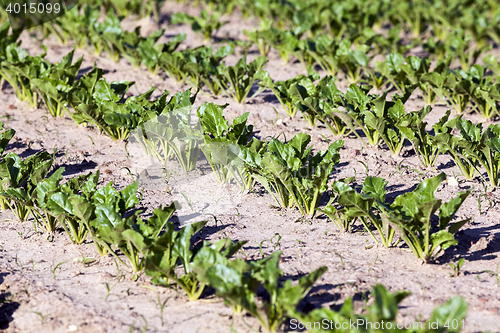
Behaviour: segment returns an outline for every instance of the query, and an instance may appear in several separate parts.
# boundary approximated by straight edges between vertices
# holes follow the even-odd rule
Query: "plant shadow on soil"
[[[12,300],[12,295],[8,292],[4,292],[2,291],[0,295],[0,330],[3,330],[9,328],[9,324],[13,319],[12,314],[18,309],[20,305],[19,303]],[[4,277],[10,273],[5,273],[1,272],[0,275],[0,284],[4,282]]]
[[[96,162],[90,161],[85,160],[78,164],[61,164],[57,166],[60,167],[64,167],[66,171],[62,174],[65,176],[69,176],[79,174],[87,170],[92,170],[94,169],[98,166]]]
[[[441,163],[438,167],[437,165],[437,170],[441,170],[453,168],[455,165],[454,161],[452,160],[451,160],[446,163]]]
[[[27,148],[27,149],[22,152],[23,153],[18,154],[19,157],[21,157],[21,159],[24,159],[32,156],[45,151],[47,150],[43,149],[37,149]]]
[[[444,251],[444,253],[435,260],[435,263],[440,265],[452,262],[454,258],[464,258],[468,261],[490,261],[498,258],[500,251],[500,232],[494,232],[496,231],[500,231],[500,225],[494,225],[492,226],[463,230],[454,235],[458,242],[458,246],[451,247]],[[483,249],[475,250],[471,250],[473,244],[477,244],[481,239],[488,236],[490,239],[485,245]]]

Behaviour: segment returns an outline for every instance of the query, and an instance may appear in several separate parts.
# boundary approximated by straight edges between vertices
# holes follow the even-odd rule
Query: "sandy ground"
[[[283,251],[282,269],[287,277],[297,277],[324,265],[329,268],[300,307],[307,309],[323,306],[337,308],[349,297],[354,297],[356,309],[360,309],[364,304],[362,295],[378,282],[393,291],[406,289],[412,293],[401,305],[398,321],[409,322],[428,318],[433,308],[455,295],[461,295],[469,304],[468,319],[477,322],[500,321],[499,280],[500,248],[498,191],[488,189],[492,202],[491,208],[483,197],[481,214],[478,208],[478,199],[484,188],[477,177],[471,181],[461,181],[457,187],[443,182],[437,193],[439,198],[447,199],[466,189],[474,189],[457,214],[458,218],[470,217],[471,221],[456,236],[460,244],[448,250],[433,264],[422,265],[406,246],[388,249],[375,245],[371,237],[358,227],[353,233],[342,233],[323,215],[308,221],[299,221],[298,211],[277,209],[270,205],[272,198],[258,185],[254,191],[232,201],[216,214],[218,222],[211,218],[201,237],[211,241],[227,237],[236,240],[249,240],[244,249],[248,259],[261,258],[259,243],[266,255],[277,249]],[[61,231],[49,242],[46,234],[34,232],[31,221],[18,223],[11,212],[3,211],[0,215],[0,298],[0,329],[13,332],[250,332],[243,320],[256,330],[259,326],[253,318],[233,316],[232,311],[210,292],[201,301],[189,302],[182,292],[153,286],[145,275],[134,283],[130,270],[110,257],[99,258],[91,242],[76,246]],[[0,97],[0,116],[5,123],[18,132],[7,150],[26,157],[42,150],[57,151],[56,165],[66,167],[65,177],[100,169],[102,185],[112,180],[120,190],[134,180],[124,168],[130,168],[135,161],[127,156],[123,142],[114,142],[91,128],[78,127],[70,118],[53,119],[42,109],[30,109],[16,100],[11,88],[4,84]],[[435,170],[422,170],[410,146],[405,148],[404,158],[393,158],[387,149],[366,147],[356,138],[342,138],[346,141],[341,153],[341,160],[331,180],[354,176],[360,185],[366,175],[365,162],[371,175],[385,178],[389,183],[389,197],[408,191],[423,179],[443,171],[450,175],[459,172],[449,157],[440,156]],[[258,139],[285,133],[287,138],[299,132],[311,134],[315,147],[324,148],[336,138],[325,128],[308,128],[306,122],[299,116],[292,120],[288,118],[271,92],[265,92],[242,106],[225,97],[215,97],[201,92],[195,106],[208,101],[231,104],[224,113],[229,119],[250,111],[249,123],[254,124]],[[153,77],[148,72],[132,68],[123,58],[116,64],[105,57],[97,58],[85,51],[78,50],[76,54],[84,56],[83,73],[89,70],[94,63],[107,70],[107,80],[133,80],[137,83],[130,91],[134,94],[146,91],[151,86],[157,87],[156,96],[165,90],[175,93],[188,87],[167,78]],[[194,15],[198,9],[168,3],[165,7],[161,26],[166,28],[165,38],[184,31],[189,37],[182,47],[199,45],[203,43],[187,26],[168,26],[168,15],[175,11],[186,10]],[[154,186],[146,186],[142,204],[146,212],[180,197],[162,186],[167,185],[157,180]],[[267,69],[274,80],[282,80],[306,72],[300,64],[284,65],[275,53],[271,53]],[[217,37],[243,38],[242,30],[256,25],[251,21],[243,21],[235,15],[219,33]],[[193,200],[208,200],[203,186],[225,193],[208,175],[193,180],[196,190],[189,194]],[[57,61],[70,50],[71,46],[61,46],[54,40],[48,39],[42,42],[50,48],[46,59]],[[41,51],[40,43],[25,33],[22,45],[34,54]],[[456,262],[460,257],[466,260],[459,277],[452,277],[452,269],[445,263]],[[145,34],[158,28],[146,18],[137,23],[130,19],[127,28],[140,23]],[[436,106],[427,119],[431,124],[443,116],[446,106]],[[415,95],[406,105],[412,110],[420,108],[424,103]],[[500,326],[496,329],[468,326],[466,332],[500,331]],[[95,262],[85,265],[78,259],[83,256],[96,258]],[[277,232],[281,237],[280,245],[274,245],[270,240]],[[230,56],[228,63],[235,62],[238,56]],[[347,88],[346,84],[339,79],[339,87]],[[479,116],[467,116],[478,122]],[[159,305],[167,300],[162,312]],[[253,47],[252,57],[259,55]]]

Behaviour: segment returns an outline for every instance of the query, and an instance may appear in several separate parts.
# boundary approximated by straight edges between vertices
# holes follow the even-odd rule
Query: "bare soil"
[[[359,227],[352,233],[342,233],[323,215],[304,222],[296,210],[284,210],[273,207],[271,196],[260,186],[217,214],[217,223],[212,217],[202,233],[203,238],[210,241],[228,237],[234,240],[249,240],[243,250],[249,260],[261,258],[260,243],[264,254],[277,250],[283,251],[282,268],[286,277],[296,278],[323,265],[329,268],[300,307],[308,310],[322,306],[337,308],[349,297],[354,297],[357,310],[365,304],[363,294],[377,284],[382,284],[392,291],[407,290],[412,293],[401,305],[398,321],[408,322],[427,319],[433,309],[455,295],[461,295],[469,304],[468,319],[500,322],[499,277],[500,272],[499,191],[487,189],[491,204],[479,194],[485,193],[480,178],[459,182],[458,186],[448,182],[441,185],[437,195],[447,201],[461,190],[474,189],[458,213],[458,218],[470,217],[471,221],[456,235],[459,245],[448,250],[433,264],[422,265],[406,245],[388,249],[379,246]],[[109,256],[100,258],[91,242],[76,246],[60,230],[50,242],[47,234],[34,231],[31,220],[20,224],[8,210],[0,214],[0,321],[0,329],[10,332],[250,332],[249,326],[258,331],[258,324],[253,318],[233,316],[232,310],[210,291],[200,301],[188,302],[182,291],[153,286],[145,275],[134,282],[129,269]],[[136,162],[127,156],[124,143],[112,141],[93,128],[78,127],[70,118],[53,119],[42,109],[30,109],[16,99],[11,88],[5,83],[0,96],[0,115],[3,121],[18,132],[7,150],[26,157],[43,150],[56,151],[56,165],[65,168],[67,177],[100,169],[102,184],[112,181],[120,189],[131,183],[136,176],[124,171]],[[414,188],[417,183],[442,171],[450,175],[460,173],[448,156],[440,156],[434,170],[422,169],[410,146],[406,147],[402,158],[393,158],[385,147],[366,147],[358,139],[347,137],[341,153],[341,160],[331,180],[354,176],[360,185],[366,174],[382,177],[389,181],[389,198]],[[224,114],[230,119],[249,111],[249,123],[254,125],[259,139],[283,134],[288,138],[299,132],[311,134],[316,149],[323,149],[336,138],[324,127],[310,128],[300,116],[289,120],[272,93],[264,92],[241,106],[228,98],[199,93],[197,106],[205,102],[230,103]],[[141,93],[153,86],[157,88],[155,96],[168,89],[172,94],[188,88],[168,78],[151,76],[146,70],[135,69],[123,58],[117,64],[105,57],[97,58],[85,50],[77,50],[78,56],[84,55],[82,75],[95,64],[107,71],[107,80],[134,80],[133,94]],[[168,3],[163,8],[161,28],[166,28],[165,39],[184,31],[188,36],[185,46],[200,46],[204,42],[186,26],[170,26],[168,18],[173,12],[183,10],[195,15],[199,9]],[[284,65],[272,51],[266,69],[276,81],[307,73],[299,63]],[[167,188],[146,188],[142,204],[147,213],[161,204],[170,204],[176,194]],[[227,18],[231,22],[218,33],[219,38],[244,38],[242,31],[257,24],[236,14]],[[73,47],[60,45],[50,38],[42,42],[50,49],[46,59],[58,61]],[[33,54],[41,52],[41,43],[25,32],[22,45]],[[127,21],[127,29],[141,24],[143,33],[149,33],[158,27],[148,19],[132,20]],[[460,276],[452,277],[453,270],[446,263],[455,262],[460,258],[466,258]],[[431,124],[441,117],[447,108],[437,105],[426,120]],[[420,108],[424,103],[415,95],[407,104],[412,111]],[[95,262],[84,266],[81,257],[96,257]],[[274,245],[270,240],[277,232],[281,237],[280,245]],[[466,331],[474,332],[494,330],[468,326]],[[346,90],[348,84],[339,77],[339,86]],[[204,178],[198,178],[198,187],[203,190]],[[470,120],[481,121],[477,115],[467,115]],[[253,46],[250,59],[259,55]],[[228,62],[236,61],[240,55],[230,56]],[[162,313],[159,303],[166,303]]]

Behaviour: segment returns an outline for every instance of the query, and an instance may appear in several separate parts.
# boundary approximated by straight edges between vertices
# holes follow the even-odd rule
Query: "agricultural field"
[[[500,204],[500,6],[493,0],[392,1],[332,0],[82,0],[72,9],[45,24],[22,30],[10,22],[5,9],[0,16],[0,331],[13,332],[500,332]]]

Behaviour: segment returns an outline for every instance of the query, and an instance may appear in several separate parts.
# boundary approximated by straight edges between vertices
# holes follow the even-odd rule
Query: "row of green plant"
[[[460,192],[458,197],[444,203],[433,196],[437,188],[446,177],[444,173],[424,181],[413,191],[400,196],[391,203],[385,201],[387,183],[382,178],[368,177],[360,195],[348,184],[348,180],[334,182],[332,186],[332,197],[324,209],[318,209],[321,197],[328,189],[328,180],[340,158],[339,152],[344,142],[340,140],[331,144],[327,150],[319,151],[313,154],[309,134],[299,133],[287,142],[282,142],[275,138],[268,142],[250,139],[252,128],[246,125],[247,114],[235,119],[232,128],[222,115],[222,107],[211,104],[204,104],[198,111],[208,144],[205,150],[212,149],[206,155],[215,171],[223,176],[226,171],[226,178],[218,177],[222,181],[229,181],[227,175],[231,175],[239,183],[251,184],[248,175],[262,184],[275,201],[277,206],[284,208],[296,207],[304,215],[314,216],[317,210],[327,215],[344,231],[349,231],[358,218],[375,241],[379,242],[372,231],[377,230],[382,245],[389,247],[395,245],[395,231],[415,253],[417,257],[425,262],[433,260],[440,252],[457,243],[453,236],[468,220],[450,223],[459,208],[471,191]],[[435,127],[441,126],[446,129],[440,132],[442,136],[449,135],[451,123],[446,121],[448,114]],[[494,167],[496,172],[491,179],[498,180],[500,152],[496,152]],[[455,120],[472,131],[475,127],[468,121],[462,121],[459,116]],[[431,223],[433,216],[439,210],[439,231]],[[497,133],[497,139],[488,140],[486,134],[483,140],[485,145],[494,145],[500,138]],[[443,139],[437,134],[437,142]],[[461,151],[453,147],[455,153]],[[337,205],[332,204],[337,198]],[[483,158],[484,164],[488,160]]]
[[[474,111],[481,114],[485,119],[491,119],[499,114],[500,92],[500,85],[495,77],[488,74],[488,70],[498,71],[500,67],[497,60],[492,55],[485,58],[485,66],[477,64],[471,66],[468,71],[450,69],[451,57],[437,63],[431,71],[431,60],[426,57],[420,58],[412,56],[404,57],[398,53],[390,53],[383,62],[379,61],[372,67],[368,65],[368,61],[357,62],[356,58],[345,57],[347,63],[339,66],[337,62],[332,60],[334,69],[342,70],[351,81],[370,86],[379,91],[389,91],[395,88],[399,94],[405,94],[409,86],[417,87],[421,96],[427,104],[435,104],[438,97],[458,113]],[[298,101],[310,97],[321,100],[326,108],[333,108],[340,102],[330,99],[323,90],[338,90],[335,86],[336,77],[330,74],[314,85],[320,76],[308,66],[308,76],[301,75],[284,81],[273,81],[265,72],[258,77],[260,86],[272,90],[289,116],[293,117],[300,108],[296,106]]]
[[[477,60],[490,47],[483,42],[480,49],[472,49],[474,44],[461,29],[449,34],[443,43],[430,41],[423,44],[424,49],[438,56],[438,63],[434,71],[430,71],[431,59],[410,56],[405,59],[400,53],[408,50],[397,47],[398,29],[388,34],[394,38],[386,38],[363,29],[364,37],[358,36],[353,40],[338,38],[331,39],[324,35],[317,35],[313,38],[300,39],[302,33],[282,31],[271,26],[271,21],[262,21],[260,30],[247,33],[251,41],[256,43],[265,57],[271,46],[275,47],[286,61],[293,55],[307,66],[315,64],[335,76],[341,71],[351,82],[365,82],[373,85],[378,89],[396,88],[401,94],[406,84],[418,84],[425,101],[429,104],[434,103],[436,95],[460,113],[465,110],[469,102],[473,102],[473,109],[482,113],[487,120],[498,113],[499,88],[490,77],[485,75],[486,68],[476,64]],[[121,56],[126,57],[136,68],[144,64],[152,73],[157,73],[160,68],[178,81],[186,81],[198,87],[206,86],[212,94],[218,95],[222,90],[242,103],[246,96],[244,92],[251,89],[253,78],[259,79],[262,75],[260,70],[266,61],[262,59],[247,66],[243,58],[237,65],[228,67],[222,61],[225,56],[233,52],[233,46],[222,47],[214,54],[210,47],[202,47],[176,52],[178,45],[186,36],[181,34],[164,44],[155,44],[164,31],[159,30],[146,37],[140,37],[139,27],[133,32],[124,31],[120,25],[120,19],[110,12],[102,23],[98,23],[99,7],[92,8],[87,6],[81,16],[76,9],[47,25],[63,43],[73,39],[81,49],[90,43],[98,55],[105,49],[115,61]],[[208,22],[216,23],[220,13],[209,16],[204,10],[200,19],[179,12],[173,16],[173,22],[189,22],[207,37],[215,30]],[[373,67],[368,64],[375,54],[392,50],[383,62],[377,62]],[[491,55],[485,58],[487,68],[499,73],[498,61]],[[384,45],[382,41],[389,43],[376,53],[368,55],[367,51]],[[455,58],[460,64],[461,70],[449,70]],[[231,93],[241,86],[242,93]],[[351,43],[357,46],[353,51]]]
[[[139,26],[133,31],[126,31],[121,27],[121,23],[125,16],[117,16],[113,10],[109,10],[103,20],[100,19],[102,15],[101,6],[98,4],[94,6],[88,5],[79,10],[71,10],[66,14],[40,27],[43,39],[53,34],[63,45],[73,41],[78,49],[87,49],[90,45],[90,50],[98,56],[105,53],[113,60],[117,61],[122,57],[126,58],[135,68],[144,65],[152,74],[158,74],[160,69],[178,80],[184,79],[188,76],[194,74],[192,78],[196,82],[203,73],[198,73],[201,69],[205,71],[212,71],[212,67],[219,67],[223,58],[234,51],[234,45],[243,43],[231,43],[214,54],[211,47],[202,46],[193,49],[189,48],[180,52],[174,52],[187,35],[179,34],[173,37],[168,43],[156,43],[163,36],[165,29],[157,30],[142,38]],[[220,13],[216,13],[209,16],[206,11],[202,11],[201,17],[192,17],[183,13],[177,13],[172,16],[172,23],[189,22],[195,31],[208,38],[224,24],[218,21]],[[221,88],[220,83],[218,88],[213,91],[216,95]]]
[[[63,116],[67,111],[78,123],[89,122],[86,116],[85,121],[80,117],[81,113],[93,113],[97,109],[110,109],[121,110],[124,95],[133,82],[125,81],[108,83],[102,76],[104,72],[97,67],[77,81],[76,77],[82,62],[82,57],[73,63],[74,50],[63,58],[60,62],[53,64],[44,59],[46,53],[33,57],[16,42],[18,34],[8,35],[9,26],[5,23],[0,31],[3,42],[0,58],[0,76],[12,86],[17,97],[32,107],[38,106],[40,96],[52,116]],[[238,102],[242,102],[249,96],[252,86],[267,60],[262,56],[247,65],[245,56],[235,66],[227,66],[221,62],[226,55],[232,52],[233,48],[229,46],[220,49],[214,54],[209,46],[181,52],[163,53],[168,59],[160,65],[154,62],[154,66],[161,66],[170,75],[179,80],[187,80],[197,86],[206,85],[215,95],[223,91]],[[100,128],[114,139],[126,139],[127,134],[116,133],[101,125],[102,121],[98,115],[90,115]],[[149,91],[141,97],[144,105],[153,91]],[[132,98],[135,108],[139,107],[137,98]],[[257,89],[251,97],[256,95],[264,89]],[[76,112],[68,112],[71,105]],[[103,115],[107,110],[97,110]],[[105,124],[112,126],[111,120]]]
[[[440,185],[446,178],[446,174],[442,173],[418,184],[414,190],[397,196],[391,203],[386,198],[387,193],[386,189],[387,183],[383,178],[368,176],[364,180],[360,193],[356,191],[357,187],[349,185],[355,180],[351,178],[335,181],[332,185],[332,196],[328,205],[320,211],[328,216],[341,231],[350,231],[358,219],[375,242],[387,247],[395,246],[402,239],[415,254],[417,258],[426,263],[436,258],[440,252],[459,242],[453,236],[469,219],[450,223],[463,202],[471,191],[459,192],[457,197],[451,199],[445,203],[435,197],[435,193]],[[435,217],[436,212],[438,216],[437,223]],[[375,237],[374,230],[379,237]]]
[[[126,58],[135,68],[144,65],[151,73],[157,73],[160,67],[161,58],[163,54],[173,52],[186,37],[185,34],[176,35],[168,43],[156,43],[164,33],[164,29],[157,30],[145,37],[141,37],[140,26],[132,31],[122,30],[121,21],[126,17],[117,15],[113,10],[109,10],[104,20],[100,20],[101,16],[101,6],[98,4],[92,7],[87,5],[81,10],[74,9],[59,17],[41,26],[42,37],[46,38],[49,34],[55,36],[61,44],[67,44],[72,40],[78,49],[88,49],[98,56],[105,52],[112,60],[117,61],[122,57]]]
[[[431,38],[421,46],[432,55],[436,55],[438,62],[436,69],[430,72],[431,58],[419,58],[410,56],[405,59],[401,54],[410,49],[411,46],[399,44],[399,30],[395,28],[389,31],[389,39],[363,29],[363,35],[350,39],[344,36],[333,39],[321,34],[316,35],[312,38],[301,38],[304,32],[299,29],[283,31],[272,26],[272,20],[262,20],[258,30],[246,31],[249,40],[257,44],[262,55],[266,57],[271,47],[275,48],[287,63],[292,55],[305,65],[317,65],[334,76],[340,71],[352,82],[366,82],[373,85],[379,90],[388,84],[402,93],[406,84],[418,84],[425,101],[429,104],[434,103],[436,95],[460,113],[465,110],[469,102],[473,102],[473,110],[479,111],[487,120],[498,113],[499,89],[489,76],[485,76],[486,68],[476,64],[478,58],[492,47],[486,43],[474,43],[468,34],[460,29],[450,32],[443,41],[435,41]],[[389,54],[384,62],[376,62],[374,68],[368,64],[374,55],[387,51],[396,53]],[[484,59],[490,69],[498,75],[499,65],[495,58],[490,55]],[[460,65],[460,70],[449,70],[455,59]],[[369,56],[368,50],[376,50],[375,45],[380,49]],[[357,45],[353,51],[352,44]]]
[[[274,82],[267,76],[259,84],[272,90],[288,114],[293,117],[299,109],[312,127],[318,121],[326,126],[336,135],[354,134],[361,138],[356,130],[360,129],[370,145],[377,145],[383,141],[393,155],[399,155],[408,140],[411,143],[422,164],[427,167],[433,167],[440,152],[451,156],[467,180],[473,178],[479,166],[485,167],[491,186],[497,186],[500,154],[496,143],[500,137],[498,125],[492,124],[483,132],[481,123],[475,125],[470,121],[461,119],[461,115],[451,120],[449,111],[434,125],[431,133],[426,131],[427,122],[422,119],[432,110],[429,105],[418,111],[406,112],[404,104],[418,85],[406,85],[403,95],[394,94],[389,102],[386,93],[378,95],[368,93],[373,86],[351,84],[344,94],[336,86],[334,76],[326,76],[314,84],[318,77],[316,73],[311,73],[307,76],[298,76],[290,80]],[[488,96],[479,84],[473,96],[480,109],[488,108],[498,112],[497,101]],[[458,100],[463,96],[463,90],[447,87],[447,92]],[[469,74],[477,73],[480,78],[484,70],[481,65],[473,65]],[[428,76],[430,83],[435,84],[430,78],[443,81],[443,76],[434,73]],[[462,80],[459,86],[471,86],[476,79],[472,77],[471,81]],[[455,127],[462,133],[457,137],[451,134]],[[495,84],[488,93],[494,95],[497,88]],[[444,91],[445,87],[441,86],[437,93]],[[485,96],[482,101],[478,95]]]
[[[479,56],[489,47],[486,43],[481,50],[471,51],[471,42],[463,33],[459,32],[449,35],[450,39],[443,44],[435,43],[433,47],[425,46],[431,51],[440,55],[436,68],[430,72],[431,59],[410,56],[405,59],[400,53],[390,53],[384,62],[376,62],[374,67],[369,66],[370,57],[365,51],[373,49],[372,44],[359,43],[356,50],[351,50],[351,42],[347,39],[338,40],[321,35],[306,39],[275,29],[266,20],[263,36],[275,43],[284,57],[288,59],[290,54],[294,54],[300,61],[307,65],[315,64],[335,75],[341,70],[351,82],[370,83],[380,90],[395,88],[402,94],[407,84],[417,84],[425,101],[429,104],[433,103],[437,95],[459,113],[464,112],[471,101],[472,109],[479,112],[488,119],[498,114],[498,102],[500,98],[499,84],[495,84],[491,77],[486,75],[487,68],[497,72],[500,67],[497,60],[492,56],[485,57],[486,67],[475,64]],[[126,56],[135,67],[143,64],[151,71],[156,74],[161,67],[169,76],[179,81],[186,81],[198,87],[206,86],[212,94],[218,95],[222,90],[239,102],[243,102],[250,91],[256,79],[262,81],[266,75],[262,68],[266,61],[263,57],[247,65],[245,56],[234,66],[226,66],[222,61],[224,57],[233,52],[233,46],[222,47],[214,54],[210,47],[201,47],[178,52],[174,50],[185,37],[182,33],[167,44],[154,44],[164,32],[160,29],[147,37],[140,37],[138,28],[133,32],[124,31],[120,26],[120,19],[110,13],[102,23],[98,23],[99,13],[97,8],[86,7],[83,15],[79,15],[76,10],[58,19],[69,21],[63,24],[57,21],[51,23],[57,36],[65,42],[73,38],[82,48],[90,41],[99,55],[105,49],[116,61],[120,55]],[[267,54],[270,45],[263,45],[261,37],[257,37],[250,38],[257,43],[263,54]],[[453,59],[458,59],[462,70],[449,70]],[[195,18],[179,13],[175,21],[191,21]],[[371,43],[380,44],[374,36],[369,34]],[[289,36],[282,40],[281,34]],[[265,83],[268,87],[273,85]]]
[[[263,86],[271,88],[287,113],[292,117],[299,109],[312,127],[318,121],[326,126],[336,135],[354,134],[361,138],[356,129],[361,130],[369,144],[374,146],[383,141],[394,156],[400,154],[407,141],[411,142],[422,164],[427,167],[433,167],[440,152],[450,155],[466,179],[473,178],[480,165],[485,168],[492,186],[498,186],[498,179],[500,152],[497,142],[500,137],[498,125],[492,124],[483,132],[481,123],[475,125],[470,121],[461,119],[462,115],[451,120],[449,111],[434,125],[431,134],[426,129],[427,123],[423,119],[431,110],[429,105],[418,111],[406,112],[404,105],[417,85],[405,86],[404,95],[395,94],[389,102],[386,92],[380,95],[368,94],[373,86],[351,84],[344,94],[336,86],[334,76],[324,76],[316,85],[312,82],[318,79],[317,74],[311,73],[307,76],[301,76],[285,81],[274,82],[268,77],[259,83]],[[458,138],[451,133],[456,127],[461,133]],[[481,68],[478,64],[471,69]]]
[[[429,74],[431,60],[426,58],[409,57],[405,59],[400,55],[411,47],[398,44],[399,30],[391,30],[388,38],[363,30],[363,36],[358,36],[354,39],[338,38],[330,38],[324,35],[318,35],[313,38],[300,39],[302,33],[281,30],[273,28],[270,20],[263,20],[258,31],[246,32],[250,40],[258,45],[263,56],[267,56],[270,47],[276,48],[286,62],[293,55],[307,66],[314,64],[334,75],[343,72],[351,82],[366,81],[380,89],[387,83],[400,91],[410,82],[423,86],[423,96],[427,103],[433,103],[436,94],[452,104],[459,113],[467,106],[458,104],[449,95],[457,85],[464,86],[463,80],[472,81],[466,75],[482,54],[489,49],[488,44],[482,43],[480,49],[472,49],[473,43],[462,30],[455,31],[442,43],[431,40],[423,44],[424,49],[438,57],[437,74]],[[232,48],[224,47],[214,55],[211,48],[205,47],[190,49],[178,53],[174,51],[186,35],[181,34],[172,39],[169,43],[154,45],[165,30],[158,30],[147,37],[140,37],[139,27],[133,32],[124,31],[119,24],[121,19],[110,13],[102,23],[98,23],[100,12],[98,7],[94,8],[87,6],[81,15],[75,10],[52,22],[46,27],[47,31],[51,30],[65,44],[71,39],[75,40],[77,47],[84,48],[89,42],[98,55],[104,50],[115,60],[124,55],[134,66],[144,65],[154,74],[162,67],[169,76],[181,81],[191,76],[192,83],[198,86],[210,82],[207,86],[214,95],[221,92],[220,75],[224,68],[219,68],[222,58],[232,52]],[[476,68],[472,74],[474,81],[471,88],[461,94],[469,94],[466,103],[475,94],[474,103],[488,119],[493,113],[483,111],[485,102],[483,95],[499,94],[492,86],[492,82],[484,79],[484,67],[479,78]],[[206,11],[202,11],[202,18],[192,17],[183,13],[175,13],[172,22],[189,22],[197,32],[202,33],[207,39],[222,23],[215,26],[221,13],[216,13],[209,17]],[[378,53],[395,52],[388,55],[385,62],[377,62],[374,67],[369,66],[370,59]],[[448,69],[455,58],[459,62],[461,70],[456,74]],[[497,70],[499,66],[494,57],[489,56],[486,61],[491,69]],[[375,45],[380,49],[375,53],[368,55],[368,50],[376,50]],[[444,76],[440,82],[435,82],[438,74]],[[481,92],[474,93],[477,84],[481,86]],[[498,96],[486,98],[487,102],[494,101]],[[351,49],[352,44],[356,45],[355,50]],[[421,83],[421,75],[426,76]],[[432,83],[432,93],[428,83]]]
[[[207,154],[215,171],[240,170],[229,173],[240,183],[252,184],[246,177],[251,177],[262,184],[275,201],[277,206],[284,208],[295,207],[304,215],[314,216],[316,211],[324,212],[342,231],[349,231],[358,219],[376,242],[388,247],[392,246],[402,240],[412,249],[417,257],[425,262],[433,260],[440,252],[457,243],[453,236],[468,220],[450,223],[470,191],[461,192],[447,203],[435,198],[434,193],[447,175],[442,173],[419,184],[414,191],[398,196],[392,203],[385,200],[387,183],[383,179],[375,177],[367,177],[361,192],[357,193],[349,184],[352,179],[337,181],[331,185],[332,196],[328,204],[322,209],[318,208],[321,197],[328,189],[328,180],[340,158],[339,152],[344,142],[340,140],[331,144],[327,150],[319,151],[313,154],[309,135],[300,133],[287,142],[282,142],[275,138],[268,142],[260,141],[254,138],[249,140],[252,128],[245,126],[247,114],[235,119],[231,128],[222,115],[222,108],[212,104],[201,106],[198,111],[206,137],[208,128],[215,129],[204,142],[210,142],[211,155]],[[496,146],[500,137],[498,133],[497,125],[492,125],[485,133],[480,132],[481,125],[475,126],[459,117],[448,121],[449,112],[434,127],[437,133],[435,138],[425,132],[425,124],[421,129],[426,133],[424,138],[433,142],[438,147],[419,145],[418,140],[408,135],[423,159],[434,161],[438,150],[450,154],[458,165],[464,165],[463,156],[475,156],[477,164],[481,163],[487,170],[493,187],[497,184],[500,165],[500,151]],[[461,130],[465,131],[460,140],[459,148],[455,145],[446,150],[443,145],[457,139],[449,133],[457,121]],[[432,223],[434,214],[439,210],[439,221],[437,226]],[[374,236],[373,229],[379,234],[380,241]],[[214,163],[214,151],[220,164]],[[468,153],[461,154],[462,149],[470,149]],[[226,181],[231,180],[220,176],[219,180]],[[396,230],[399,240],[394,239]],[[241,124],[240,128],[236,133],[235,130]]]
[[[295,284],[289,279],[283,282],[283,273],[279,267],[281,252],[275,252],[259,260],[249,261],[232,257],[247,242],[241,241],[233,242],[229,239],[222,239],[212,244],[206,241],[198,242],[196,236],[208,221],[195,222],[178,229],[169,219],[180,205],[175,202],[168,206],[156,208],[148,219],[141,218],[137,181],[118,192],[111,183],[99,188],[99,172],[73,177],[62,183],[64,168],[51,169],[54,157],[44,151],[22,160],[14,153],[3,154],[15,131],[11,129],[0,132],[0,177],[3,191],[0,195],[3,204],[10,208],[21,222],[32,217],[35,229],[42,226],[50,236],[62,227],[73,243],[82,244],[88,236],[92,239],[100,255],[112,255],[121,261],[120,253],[126,257],[135,275],[145,272],[154,284],[171,288],[175,286],[184,290],[190,300],[198,300],[208,288],[212,288],[233,310],[235,314],[247,313],[256,318],[265,332],[277,332],[288,317],[305,322],[325,318],[340,322],[351,320],[369,319],[375,322],[387,321],[394,322],[399,302],[409,293],[398,293],[393,295],[381,286],[374,286],[373,293],[376,302],[366,310],[368,314],[358,315],[353,311],[351,298],[347,300],[339,313],[325,307],[306,314],[298,310],[298,305],[325,271],[327,267],[322,267],[303,277]],[[461,299],[456,297],[434,311],[433,319],[462,320],[465,316],[467,304]],[[446,320],[442,320],[439,327],[446,327]],[[419,332],[430,332],[424,325]],[[263,298],[261,288],[267,294]]]
[[[151,16],[158,24],[161,14],[160,10],[165,1],[163,0],[87,0],[83,1],[79,1],[75,4],[71,4],[71,9],[67,11],[65,15],[72,17],[77,13],[84,11],[87,6],[94,8],[94,11],[99,12],[111,13],[118,17],[128,17],[132,16],[143,17],[147,17]],[[48,26],[49,22],[35,28],[37,30],[41,31],[44,36],[53,31],[54,25]],[[0,13],[0,24],[3,24],[9,21],[8,13],[3,9]],[[64,20],[60,21],[58,18],[58,23],[73,23]]]
[[[88,5],[93,7],[100,6],[104,12],[108,12],[111,10],[118,16],[124,16],[126,17],[134,15],[141,17],[153,16],[153,17],[157,23],[160,17],[160,12],[161,6],[166,2],[163,0],[96,0],[85,0],[78,3],[79,7],[75,10],[78,10],[85,5]]]
[[[458,30],[462,30],[471,36],[476,43],[485,43],[489,40],[499,43],[498,17],[499,9],[491,0],[485,0],[475,1],[472,7],[469,2],[462,0],[449,0],[437,2],[426,0],[398,3],[394,4],[386,1],[372,1],[368,4],[358,0],[350,0],[334,1],[330,0],[310,1],[289,0],[285,1],[279,0],[266,1],[262,0],[251,1],[241,0],[205,0],[208,8],[231,13],[236,7],[246,16],[255,16],[264,21],[271,21],[273,27],[281,30],[285,29],[312,37],[321,34],[337,38],[342,37],[351,39],[356,36],[362,35],[369,31],[385,26],[410,32],[415,39],[429,34],[440,40],[446,40],[449,35],[453,35]]]
[[[458,61],[461,69],[466,71],[477,62],[478,58],[491,49],[491,45],[484,43],[480,45],[476,45],[467,34],[460,30],[454,31],[444,40],[435,41],[433,37],[423,41],[414,40],[409,44],[403,44],[400,36],[401,28],[390,29],[387,36],[379,35],[369,28],[365,28],[360,35],[350,36],[339,36],[331,38],[322,34],[304,38],[304,34],[295,30],[282,30],[272,27],[272,22],[268,20],[262,20],[258,30],[245,31],[247,38],[257,45],[261,54],[267,56],[271,48],[277,51],[284,63],[297,59],[306,66],[316,64],[333,75],[341,71],[345,73],[348,79],[352,81],[359,80],[360,68],[367,67],[373,56],[390,53],[403,54],[419,46],[428,53],[432,60],[443,61],[449,58]]]

